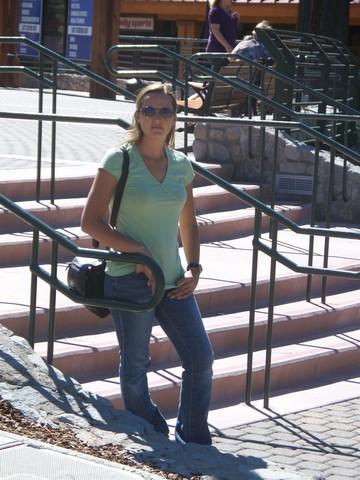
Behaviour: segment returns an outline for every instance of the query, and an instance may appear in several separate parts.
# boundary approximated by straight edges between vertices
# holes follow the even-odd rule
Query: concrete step
[[[347,292],[342,294],[330,296],[326,304],[322,304],[319,298],[310,303],[305,301],[275,306],[274,313],[273,336],[273,345],[277,346],[296,341],[303,341],[327,334],[341,332],[355,328],[359,324],[360,314],[360,302],[356,292]],[[64,373],[75,378],[81,382],[87,382],[102,378],[116,375],[118,370],[118,344],[115,331],[103,333],[95,333],[91,335],[73,336],[57,339],[54,345],[54,365]],[[249,316],[248,312],[237,312],[230,314],[204,318],[204,324],[211,341],[216,358],[223,358],[229,355],[246,353],[248,344],[248,332]],[[167,368],[179,365],[179,360],[175,350],[160,326],[154,326],[150,344],[150,350],[152,362],[152,369]],[[268,314],[267,309],[258,309],[255,316],[254,348],[257,350],[265,348],[266,342]],[[35,350],[45,358],[47,354],[47,342],[41,342],[35,345]]]
[[[37,202],[33,200],[17,202],[19,206],[23,208],[47,223],[54,227],[77,226],[80,222],[80,218],[82,210],[85,204],[85,197],[79,197],[78,195],[69,198],[63,197],[56,200],[54,205],[48,200]],[[238,209],[247,206],[246,204],[233,195],[216,185],[199,186],[194,189],[195,210],[200,214],[204,213]],[[0,208],[0,217],[2,229],[0,233],[14,233],[25,232],[29,227],[20,219],[14,215]],[[259,190],[256,185],[244,184],[235,184],[239,189],[248,193],[248,194],[256,196]]]
[[[61,198],[86,197],[88,193],[97,170],[97,165],[86,165],[86,173],[84,173],[84,167],[73,167],[69,168],[61,167],[56,170],[55,197],[57,199]],[[35,169],[30,170],[22,170],[19,179],[19,172],[15,172],[11,170],[3,171],[0,181],[0,192],[14,201],[30,201],[36,199],[36,192]],[[215,174],[229,180],[232,176],[234,167],[230,164],[207,164],[196,162],[201,166]],[[43,168],[40,186],[40,199],[45,200],[50,198],[50,170]],[[209,185],[209,181],[197,174],[194,180],[194,186],[200,186]]]
[[[56,170],[55,198],[69,198],[87,196],[96,171],[96,165],[86,165],[86,173],[84,173],[84,167],[70,167],[72,168],[61,167]],[[20,202],[36,200],[36,182],[35,177],[36,173],[34,169],[28,170],[22,169],[20,174],[11,170],[3,172],[0,181],[0,192],[14,201]],[[40,187],[40,199],[45,200],[50,198],[50,170],[42,167],[42,173]]]
[[[360,358],[360,330],[353,330],[347,333],[333,335],[313,340],[280,347],[273,348],[272,359],[271,391],[297,389],[311,382],[324,382],[328,376],[355,374],[358,369]],[[246,380],[247,355],[243,354],[215,360],[214,367],[212,398],[213,407],[226,404],[238,403],[244,399]],[[162,370],[152,371],[147,374],[152,398],[167,414],[175,413],[177,407],[182,370],[179,366]],[[118,376],[83,384],[84,389],[111,400],[115,407],[123,408]],[[261,395],[263,391],[264,380],[265,350],[254,352],[253,363],[253,376],[252,391],[255,396]]]
[[[197,300],[204,316],[214,316],[220,314],[248,310],[250,301],[250,286],[252,259],[252,236],[232,240],[201,245],[201,259],[204,269],[196,293]],[[7,327],[21,335],[26,336],[30,297],[30,270],[26,267],[0,268],[0,280],[2,287],[0,293],[0,319]],[[56,301],[58,315],[56,338],[89,333],[89,325],[98,327],[97,332],[102,331],[102,326],[106,324],[105,331],[110,328],[111,322],[107,319],[100,320],[89,313],[81,306],[75,305],[67,298],[58,293]],[[307,275],[294,273],[281,264],[277,264],[276,273],[276,305],[305,299]],[[360,262],[358,246],[355,241],[334,239],[330,244],[329,267],[360,271]],[[301,265],[307,265],[307,256],[303,246],[303,239],[287,230],[280,230],[279,237],[281,252],[291,260]],[[270,260],[265,254],[259,253],[259,270],[257,280],[257,308],[265,307],[268,303]],[[46,318],[49,301],[49,288],[44,282],[38,281],[38,323],[37,336],[39,340],[46,338]],[[328,294],[338,293],[359,288],[360,282],[355,280],[340,278],[328,278]],[[323,247],[321,239],[316,239],[315,244],[314,265],[322,266],[322,251]],[[312,298],[319,297],[321,290],[321,276],[313,275]],[[59,264],[59,277],[66,280],[66,264]]]
[[[65,199],[56,200],[54,205],[47,200],[37,202],[33,201],[19,202],[18,205],[52,227],[55,228],[74,227],[79,225],[81,216],[85,201],[85,198],[63,198]],[[0,222],[2,226],[2,233],[14,233],[18,234],[22,232],[26,232],[30,227],[18,217],[7,210],[0,209]]]
[[[244,209],[230,211],[209,213],[197,216],[201,243],[207,243],[235,239],[244,236],[251,235],[254,229],[254,208],[246,208]],[[287,204],[275,205],[275,210],[288,218],[292,219],[295,223],[300,224],[307,223],[310,213],[310,205]],[[264,217],[262,222],[263,232],[267,231],[269,227],[269,217]]]
[[[86,201],[85,197],[76,197],[67,198],[58,198],[53,204],[48,200],[43,200],[39,202],[33,201],[34,200],[17,202],[19,206],[28,211],[41,220],[53,227],[67,227],[78,226],[80,223],[80,218]],[[234,196],[219,187],[215,185],[197,187],[194,189],[195,207],[200,213],[204,213],[238,209],[247,206]],[[28,225],[15,215],[5,210],[0,208],[0,220],[2,227],[1,233],[13,233],[26,232]],[[247,191],[247,193],[256,195],[258,191],[257,187],[253,185],[247,185],[237,184],[239,189]]]
[[[248,205],[238,198],[215,184],[193,188],[194,201],[196,212],[199,215],[209,212],[221,212],[249,207]],[[259,193],[260,189],[257,185],[238,183],[231,183],[240,190],[252,196],[257,197]]]
[[[201,242],[205,243],[215,241],[227,240],[241,236],[249,235],[253,231],[254,217],[254,210],[250,208],[242,208],[238,210],[223,211],[197,215]],[[28,265],[30,263],[32,251],[32,232],[25,231],[0,235],[0,267]],[[309,207],[296,205],[279,205],[275,209],[297,223],[303,223],[309,215]],[[78,226],[67,226],[56,230],[74,242],[83,247],[91,247],[91,238],[87,235]],[[42,264],[49,262],[51,257],[52,241],[45,236],[41,236],[40,243],[39,260]],[[71,213],[81,216],[82,206],[77,209],[72,206],[65,205],[61,212],[67,220]],[[59,248],[59,262],[71,261],[72,254],[65,249]],[[50,209],[54,214],[50,221],[63,223],[58,211],[51,205]],[[41,208],[37,216],[42,217],[48,215],[49,209]],[[268,217],[263,220],[263,231],[267,229],[269,225]],[[18,220],[15,216],[11,215],[13,222]],[[216,208],[216,204],[212,204],[213,208]],[[200,187],[206,189],[209,187]],[[46,222],[49,223],[49,217]]]

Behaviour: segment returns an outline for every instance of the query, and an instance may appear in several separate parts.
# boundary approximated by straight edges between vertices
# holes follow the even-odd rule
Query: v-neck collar
[[[169,159],[170,153],[169,149],[165,146],[164,148],[164,152],[166,156],[167,162],[167,166],[165,174],[162,180],[161,181],[159,180],[153,175],[148,167],[136,145],[134,143],[134,147],[136,150],[136,152],[141,161],[143,166],[147,173],[156,183],[160,185],[164,184],[168,176],[169,168],[170,167],[170,163]]]

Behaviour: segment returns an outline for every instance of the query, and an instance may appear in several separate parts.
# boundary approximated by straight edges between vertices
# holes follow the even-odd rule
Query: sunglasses
[[[164,119],[168,119],[174,115],[174,110],[171,110],[173,109],[167,107],[163,107],[158,109],[152,106],[144,106],[140,111],[145,117],[152,118],[156,116],[157,115]]]

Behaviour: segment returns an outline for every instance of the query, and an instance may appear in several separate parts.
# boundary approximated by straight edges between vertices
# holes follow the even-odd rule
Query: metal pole
[[[56,298],[56,289],[53,283],[51,283],[50,290],[49,306],[48,329],[48,339],[47,362],[51,365],[53,362],[54,343],[55,333],[55,320]],[[58,243],[53,239],[52,246],[51,271],[51,278],[54,282],[57,278],[57,271],[58,249]]]
[[[311,209],[310,226],[314,226],[316,217],[316,208],[318,191],[319,171],[319,164],[320,142],[316,139],[315,150],[314,168],[313,177],[312,200]],[[313,266],[314,239],[314,235],[310,235],[309,238],[308,266]],[[308,273],[307,280],[306,301],[311,302],[312,275]]]
[[[50,192],[50,200],[51,204],[55,204],[55,174],[56,166],[55,162],[56,158],[56,121],[53,121],[51,125],[52,128],[51,133],[51,169]],[[58,65],[57,60],[54,60],[53,67],[53,78],[52,101],[52,113],[56,115],[57,109],[57,81]]]
[[[254,346],[255,315],[256,307],[256,297],[257,279],[258,257],[258,249],[255,244],[253,248],[252,267],[251,292],[249,314],[248,344],[247,365],[246,390],[245,394],[246,400],[246,404],[251,404],[252,375],[253,358]],[[254,229],[254,238],[259,238],[261,231],[261,211],[258,209],[255,210]]]
[[[39,202],[41,197],[41,170],[42,148],[42,120],[38,120],[38,127],[37,150],[37,162],[36,185],[36,201]],[[43,83],[42,81],[43,77],[44,61],[42,52],[39,53],[40,63],[40,68],[39,72],[40,76],[39,87],[38,109],[38,113],[43,113]]]
[[[267,335],[266,352],[265,371],[264,394],[264,408],[268,409],[269,407],[270,386],[271,368],[272,344],[273,317],[274,313],[274,308],[275,290],[276,260],[274,256],[277,249],[277,245],[278,221],[272,221],[272,232],[271,236],[272,240],[272,251],[270,273],[270,288],[269,297],[268,316]]]
[[[37,289],[37,275],[31,272],[31,279],[30,302],[29,324],[28,327],[28,340],[31,347],[33,348],[35,343],[36,313]],[[39,235],[39,231],[35,226],[33,230],[32,254],[31,265],[38,265],[38,255]]]

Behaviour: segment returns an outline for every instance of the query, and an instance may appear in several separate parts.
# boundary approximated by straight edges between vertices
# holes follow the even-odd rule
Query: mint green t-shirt
[[[175,287],[177,280],[183,275],[184,271],[180,261],[178,239],[178,228],[179,214],[187,198],[186,187],[193,180],[194,174],[190,161],[183,153],[167,148],[165,149],[168,160],[168,166],[165,178],[161,183],[150,173],[135,145],[131,144],[125,144],[130,156],[129,172],[116,222],[116,230],[144,245],[151,253],[162,269],[164,274],[166,289]],[[102,161],[100,167],[109,172],[119,181],[121,174],[123,155],[119,147],[108,151]],[[112,276],[121,276],[132,272],[136,269],[134,264],[109,261],[105,272]]]

